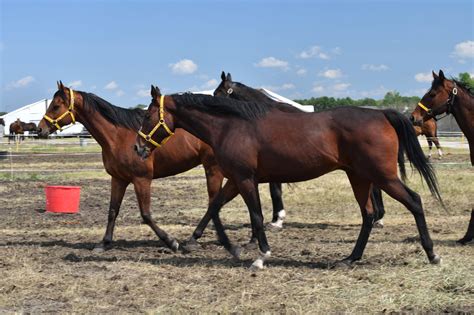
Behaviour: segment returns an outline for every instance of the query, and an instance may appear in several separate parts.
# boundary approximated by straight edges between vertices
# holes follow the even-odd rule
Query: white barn
[[[302,105],[278,94],[264,88],[262,88],[258,89],[268,97],[278,102],[286,103],[306,112],[314,112],[314,106],[308,105]],[[207,90],[203,91],[195,92],[193,93],[200,94],[213,95],[214,90]]]
[[[43,99],[34,103],[21,107],[4,115],[0,117],[4,119],[5,123],[4,131],[4,135],[9,135],[9,128],[10,124],[19,119],[24,122],[28,123],[32,122],[38,125],[41,120],[46,112],[46,110],[51,101],[52,100],[47,99]],[[57,135],[70,135],[80,133],[84,128],[82,124],[76,123],[77,124],[64,127],[63,131],[57,133]]]

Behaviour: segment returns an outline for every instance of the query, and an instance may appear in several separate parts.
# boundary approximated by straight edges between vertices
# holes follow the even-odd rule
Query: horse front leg
[[[227,203],[233,199],[237,196],[238,190],[235,184],[231,181],[227,181],[223,188],[219,190],[216,196],[212,200],[209,205],[208,209],[204,216],[201,220],[190,238],[186,243],[185,247],[187,250],[191,250],[198,245],[197,240],[202,236],[203,232],[207,226],[213,215],[218,214],[221,208]]]
[[[109,207],[107,228],[103,239],[101,243],[97,244],[94,250],[99,252],[107,250],[112,247],[113,235],[116,219],[117,218],[126,189],[130,182],[123,181],[112,176],[111,183],[111,194]]]
[[[150,207],[151,197],[150,193],[151,189],[151,179],[145,178],[140,178],[133,181],[135,192],[137,197],[141,215],[144,223],[151,227],[151,228],[160,239],[165,242],[168,247],[175,252],[179,249],[179,243],[173,238],[168,235],[165,231],[158,227],[156,223],[153,220],[150,211]]]

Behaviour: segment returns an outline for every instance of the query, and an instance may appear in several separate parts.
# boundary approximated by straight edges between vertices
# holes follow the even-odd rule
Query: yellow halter
[[[152,144],[157,147],[160,147],[166,143],[169,139],[174,134],[167,125],[164,119],[164,95],[161,95],[159,105],[159,120],[158,122],[155,126],[147,135],[142,132],[141,129],[137,133],[148,142]],[[157,130],[158,130],[161,125],[165,130],[169,134],[159,143],[153,140],[152,137]]]
[[[75,123],[75,117],[73,112],[74,108],[74,95],[73,91],[70,87],[69,89],[70,93],[70,105],[67,111],[55,119],[51,118],[45,114],[43,117],[60,131],[62,131],[62,130],[61,126],[57,123],[69,114],[71,116],[72,122],[74,125]]]
[[[430,112],[430,109],[428,108],[420,102],[419,101],[418,106],[419,106],[424,110],[427,112]]]

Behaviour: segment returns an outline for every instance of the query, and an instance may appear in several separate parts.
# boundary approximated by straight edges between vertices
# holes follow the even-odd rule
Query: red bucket
[[[79,209],[80,195],[81,186],[45,186],[46,202],[46,212],[65,213],[77,213]]]

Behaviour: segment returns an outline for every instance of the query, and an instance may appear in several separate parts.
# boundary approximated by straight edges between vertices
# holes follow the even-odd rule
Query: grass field
[[[467,150],[446,148],[443,160],[433,159],[447,211],[434,201],[416,173],[411,176],[408,185],[422,196],[430,231],[437,251],[444,259],[440,266],[430,265],[419,243],[414,220],[407,210],[385,195],[386,212],[384,229],[374,229],[362,260],[349,269],[331,269],[332,264],[348,255],[354,246],[362,221],[345,173],[337,171],[314,180],[290,186],[284,185],[284,200],[288,218],[281,232],[266,232],[273,252],[264,271],[252,275],[248,268],[258,252],[252,249],[244,250],[241,261],[235,261],[216,243],[213,228],[208,229],[201,241],[201,249],[187,254],[170,252],[141,221],[132,186],[127,190],[115,232],[115,248],[102,254],[90,250],[102,237],[105,230],[110,189],[109,177],[102,169],[101,158],[96,146],[80,147],[76,145],[44,147],[27,144],[19,148],[17,158],[0,160],[0,313],[74,312],[78,313],[183,312],[267,312],[310,313],[344,312],[361,313],[388,312],[474,312],[474,245],[458,246],[455,241],[465,233],[474,200],[474,168],[470,167]],[[153,184],[152,205],[154,218],[161,227],[181,241],[188,238],[205,210],[207,202],[203,169],[199,167],[178,176],[155,180]],[[82,189],[80,215],[56,215],[44,212],[45,205],[43,187],[47,184],[81,185]],[[222,216],[232,241],[244,244],[250,236],[248,212],[239,196],[222,210]],[[261,185],[260,190],[266,219],[271,219],[271,203],[267,185]],[[90,155],[69,155],[65,153],[86,153]],[[62,153],[57,155],[39,155],[42,153]]]

